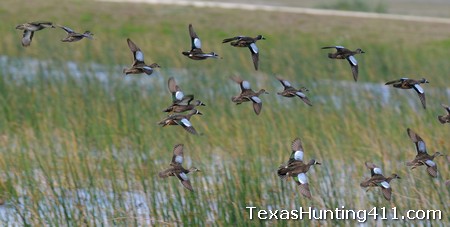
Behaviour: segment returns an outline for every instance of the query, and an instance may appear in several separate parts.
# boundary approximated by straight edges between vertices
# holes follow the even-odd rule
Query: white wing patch
[[[420,85],[416,84],[414,86],[417,91],[422,94],[424,93],[424,91],[422,87]]]
[[[346,47],[340,46],[335,46],[336,49],[344,49]]]
[[[349,56],[348,58],[350,62],[351,62],[353,66],[356,66],[358,63],[355,57],[353,56]]]
[[[182,181],[186,181],[189,180],[188,176],[186,174],[182,172],[182,173],[179,174],[179,176],[184,180]]]
[[[260,98],[256,96],[252,96],[251,98],[253,102],[258,103],[262,103],[261,99]]]
[[[67,27],[63,26],[63,28],[66,32],[70,33],[74,33],[74,30],[71,29]]]
[[[390,184],[388,182],[384,181],[380,183],[383,188],[390,188]]]
[[[183,156],[177,155],[175,158],[175,162],[180,163],[178,164],[182,164],[183,160]]]
[[[425,162],[427,165],[428,166],[436,166],[436,163],[434,161],[430,160],[426,160]]]
[[[373,172],[376,174],[380,174],[381,176],[382,172],[381,168],[376,167],[376,168],[373,169]]]
[[[244,82],[243,80],[241,84],[244,89],[250,89],[250,83],[249,82],[244,80]]]
[[[418,151],[422,153],[426,152],[426,147],[424,142],[423,141],[419,141],[417,142],[418,150]]]
[[[143,66],[143,69],[150,71],[154,70],[150,67],[148,66],[147,66]]]
[[[182,124],[187,127],[191,127],[192,125],[189,120],[185,119],[187,118],[182,118],[184,119],[181,119]]]
[[[136,60],[140,61],[144,61],[144,53],[143,55],[142,51],[137,51],[136,50],[135,55]]]
[[[184,96],[183,92],[181,91],[176,91],[175,96],[176,99],[178,100],[182,100]]]
[[[307,96],[303,93],[301,92],[300,92],[296,92],[296,95],[303,98]]]
[[[253,53],[259,53],[259,50],[255,43],[251,43],[250,46],[249,46]]]
[[[307,177],[305,173],[299,173],[297,177],[299,182],[302,184],[304,184],[308,183],[308,181]]]
[[[291,86],[290,82],[286,80],[282,80],[283,85],[288,86],[286,87],[291,87]]]
[[[198,38],[194,38],[193,43],[195,47],[195,48],[199,48],[200,50],[201,46],[201,40]]]
[[[303,161],[303,158],[304,152],[300,150],[299,151],[295,151],[294,155],[294,159],[296,160]]]

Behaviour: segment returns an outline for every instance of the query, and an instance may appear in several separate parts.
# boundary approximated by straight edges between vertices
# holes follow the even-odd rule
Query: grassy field
[[[239,226],[268,225],[354,225],[356,220],[289,221],[283,220],[250,220],[249,205],[261,209],[338,208],[370,210],[375,206],[403,214],[410,210],[442,210],[442,220],[368,220],[366,224],[445,226],[449,224],[449,189],[444,183],[450,176],[447,156],[436,158],[440,173],[437,179],[431,179],[423,167],[411,171],[404,164],[414,158],[415,149],[406,132],[409,126],[425,140],[430,153],[438,151],[448,155],[450,131],[447,125],[440,125],[436,116],[445,114],[439,103],[450,104],[448,51],[450,47],[450,25],[318,16],[265,12],[79,1],[63,2],[52,0],[43,2],[7,0],[0,2],[0,54],[0,196],[6,203],[0,207],[1,224],[60,225],[74,226],[85,225],[224,225],[235,223]],[[178,127],[161,128],[156,123],[166,116],[162,111],[171,101],[166,80],[173,75],[185,93],[192,93],[208,105],[199,109],[205,115],[192,117],[191,122],[203,136],[192,136]],[[283,182],[276,175],[277,167],[289,158],[291,141],[297,136],[303,140],[306,160],[314,158],[322,162],[322,166],[314,166],[308,174],[313,198],[309,200],[301,196],[293,181]],[[22,32],[14,29],[17,24],[38,20],[47,20],[68,26],[77,31],[91,30],[95,39],[71,43],[59,42],[65,35],[61,29],[47,29],[37,32],[30,47],[24,49],[20,43]],[[173,146],[179,143],[185,144],[185,167],[195,166],[203,171],[190,175],[194,193],[185,190],[176,178],[158,179],[158,172],[167,167],[172,157]],[[397,173],[403,178],[392,182],[393,198],[391,202],[384,200],[379,189],[366,192],[358,184],[371,175],[364,165],[364,161],[372,161],[383,169],[385,174]],[[264,104],[260,117],[254,114],[250,104],[234,105],[229,99],[240,92],[239,87],[229,78],[237,74],[249,81],[254,89],[264,88],[270,93],[261,97]],[[121,72],[133,60],[125,39],[129,37],[144,51],[147,63],[156,62],[163,67],[151,76],[123,76]],[[221,39],[240,34],[255,36],[260,33],[268,39],[257,42],[260,49],[260,70],[255,72],[247,49],[239,49],[221,43]],[[359,81],[354,83],[347,61],[327,59],[327,51],[319,48],[327,45],[342,45],[352,49],[361,48],[367,53],[356,56],[360,65]],[[403,77],[426,78],[431,82],[423,86],[427,95],[427,110],[422,109],[415,91],[393,89],[384,85],[386,81]],[[203,61],[193,61],[180,54],[191,47],[187,28],[190,22],[203,42],[203,51],[216,51],[222,58]],[[306,86],[313,106],[309,107],[297,99],[284,99],[275,94],[283,88],[274,75],[288,79],[296,86]]]

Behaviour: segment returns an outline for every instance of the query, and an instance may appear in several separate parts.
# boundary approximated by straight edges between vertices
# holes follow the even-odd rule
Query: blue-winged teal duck
[[[75,42],[80,40],[84,38],[93,39],[93,35],[90,31],[86,31],[83,33],[78,33],[73,30],[72,29],[65,26],[57,26],[64,30],[67,34],[66,38],[65,38],[60,41],[65,42]]]
[[[168,88],[172,95],[172,105],[162,111],[165,112],[174,112],[178,113],[194,109],[198,106],[205,106],[205,105],[202,101],[198,100],[195,100],[192,104],[193,98],[194,100],[194,95],[184,95],[184,94],[181,89],[176,83],[175,79],[171,76],[168,81]]]
[[[328,53],[328,57],[334,59],[345,59],[349,62],[355,82],[358,80],[358,63],[354,55],[359,54],[365,53],[364,51],[359,48],[354,51],[352,51],[342,46],[328,46],[326,47],[322,47],[322,49],[326,49],[335,48],[337,52],[333,53]]]
[[[159,172],[159,177],[164,178],[171,176],[175,176],[180,180],[184,187],[191,191],[193,191],[193,189],[187,174],[191,172],[195,172],[200,171],[198,168],[194,167],[188,168],[190,169],[186,169],[182,166],[183,158],[184,160],[183,149],[183,144],[176,144],[173,150],[173,155],[171,163],[169,168],[163,171]]]
[[[421,80],[417,80],[406,78],[401,78],[401,79],[390,81],[385,84],[386,85],[393,85],[393,87],[403,89],[411,89],[413,88],[417,93],[422,104],[424,109],[426,109],[426,104],[425,93],[423,89],[420,85],[422,83],[429,83],[425,78],[419,79]]]
[[[156,67],[161,67],[156,63],[154,63],[150,65],[147,65],[144,61],[144,55],[143,53],[137,45],[128,38],[127,37],[127,42],[130,50],[132,51],[133,55],[133,63],[130,68],[122,70],[126,75],[131,74],[137,74],[146,73],[147,75],[151,75]]]
[[[191,50],[182,52],[182,54],[193,60],[203,60],[209,58],[217,58],[219,57],[215,52],[205,53],[202,51],[201,46],[201,41],[195,32],[193,28],[192,24],[189,24],[189,32],[191,39]]]
[[[23,30],[22,46],[26,47],[30,45],[35,32],[41,30],[45,28],[55,28],[55,27],[52,22],[29,22],[31,23],[27,23],[21,24],[16,26],[16,29]]]
[[[195,129],[192,125],[190,121],[191,116],[196,115],[194,114],[202,115],[202,113],[195,109],[193,109],[187,114],[173,114],[166,117],[166,118],[159,122],[159,125],[162,125],[162,127],[169,125],[179,125],[181,126],[188,132],[195,135],[199,135]]]
[[[311,194],[309,189],[309,185],[306,173],[312,165],[318,165],[322,164],[312,159],[306,165],[303,161],[304,154],[302,144],[300,138],[295,138],[291,145],[292,152],[288,161],[280,166],[277,172],[278,176],[282,179],[285,179],[290,176],[293,178],[299,187],[299,190],[302,195],[308,198],[311,198]]]
[[[254,92],[250,87],[250,83],[247,81],[237,77],[233,77],[232,80],[233,80],[237,83],[240,84],[241,89],[241,93],[237,96],[233,96],[231,100],[237,104],[240,104],[244,102],[252,101],[253,103],[253,108],[256,114],[259,115],[261,111],[262,107],[262,102],[258,95],[264,94],[268,94],[264,89],[260,89],[258,92]]]
[[[280,178],[283,179],[290,176],[294,176],[294,177],[300,173],[305,173],[309,170],[312,165],[321,165],[321,163],[316,161],[317,160],[311,159],[308,163],[304,164],[303,159],[304,155],[303,148],[301,141],[298,137],[292,142],[291,147],[292,153],[287,163],[281,165],[278,169],[277,173]]]
[[[443,124],[448,123],[450,122],[450,106],[444,105],[446,104],[441,104],[442,107],[447,111],[447,115],[438,116],[438,118],[439,122]]]
[[[256,41],[263,39],[264,40],[265,38],[261,35],[259,35],[254,38],[252,37],[242,36],[238,36],[224,39],[222,43],[232,42],[229,44],[235,47],[248,47],[251,53],[254,66],[255,70],[258,70],[259,54],[259,50],[257,46],[256,45]]]
[[[389,201],[391,200],[392,189],[390,185],[390,181],[393,179],[400,179],[400,178],[397,174],[393,174],[389,177],[385,177],[382,173],[382,172],[381,168],[380,168],[374,164],[369,162],[364,163],[368,169],[369,168],[371,172],[371,178],[364,181],[359,185],[364,188],[371,187],[380,187],[385,199]]]
[[[427,166],[427,171],[429,175],[435,178],[436,178],[438,173],[438,169],[436,163],[433,161],[435,157],[442,156],[444,156],[439,152],[437,152],[430,156],[427,152],[426,145],[422,138],[412,130],[408,128],[407,131],[408,135],[415,145],[417,153],[415,159],[411,161],[406,163],[407,166],[411,166],[411,169],[424,165]]]
[[[297,89],[293,87],[292,86],[289,81],[279,78],[277,78],[280,82],[283,85],[284,89],[282,92],[278,92],[277,94],[285,97],[294,97],[296,96],[300,98],[304,102],[310,106],[312,106],[312,104],[311,102],[305,94],[304,92],[308,91],[308,89],[304,87]]]

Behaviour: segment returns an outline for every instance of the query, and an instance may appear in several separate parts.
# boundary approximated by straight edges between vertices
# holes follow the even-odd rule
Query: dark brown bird
[[[300,193],[307,198],[311,198],[311,193],[310,193],[308,180],[306,174],[309,170],[312,165],[318,165],[322,164],[312,159],[306,165],[303,161],[303,157],[304,155],[302,143],[300,138],[295,138],[291,145],[291,149],[292,151],[289,159],[286,163],[281,165],[278,169],[277,174],[281,179],[285,179],[289,177],[292,177],[299,187]]]
[[[260,114],[262,107],[262,100],[258,96],[264,93],[265,94],[269,94],[264,90],[266,89],[261,89],[257,92],[254,92],[250,87],[250,83],[247,81],[237,77],[233,77],[232,80],[239,84],[241,88],[241,93],[237,96],[233,96],[231,100],[237,104],[242,104],[240,103],[251,101],[253,102],[253,106],[254,112],[258,115]]]
[[[124,69],[123,71],[126,75],[131,74],[137,74],[146,73],[147,75],[151,75],[156,67],[161,67],[156,63],[154,63],[150,65],[147,65],[144,61],[144,55],[140,48],[133,42],[128,38],[127,41],[129,48],[133,54],[133,62],[130,68],[128,69]]]
[[[170,167],[163,171],[159,172],[159,177],[164,178],[171,176],[176,176],[181,182],[184,187],[193,192],[193,188],[187,174],[191,172],[195,172],[200,171],[198,168],[194,167],[188,168],[190,169],[186,169],[182,166],[183,158],[184,160],[183,149],[183,144],[176,144],[173,150],[173,155],[172,160],[170,164]]]
[[[424,109],[426,109],[426,104],[425,93],[423,89],[420,85],[422,83],[430,83],[424,78],[420,79],[422,80],[417,80],[406,78],[401,78],[401,79],[390,81],[385,84],[386,85],[391,85],[396,88],[405,89],[414,89],[417,93],[422,104]]]
[[[241,36],[237,36],[230,38],[228,38],[224,39],[222,43],[232,42],[229,44],[235,47],[248,47],[251,53],[254,66],[255,70],[258,70],[259,54],[259,50],[256,44],[257,41],[262,39],[266,39],[261,35],[259,35],[255,37]]]
[[[279,78],[277,78],[280,82],[283,85],[284,89],[282,92],[278,92],[277,94],[285,97],[299,97],[302,101],[306,103],[307,105],[312,106],[312,104],[311,102],[305,94],[308,90],[307,88],[303,87],[299,89],[294,88],[289,81]]]
[[[342,46],[329,46],[325,47],[322,47],[322,49],[326,49],[335,48],[337,52],[333,53],[328,53],[328,57],[332,59],[346,59],[349,63],[351,67],[353,77],[355,81],[355,83],[358,79],[358,63],[354,55],[359,54],[365,53],[364,51],[359,48],[354,51],[352,51]]]
[[[436,163],[433,161],[435,157],[442,156],[444,156],[439,152],[437,152],[430,156],[427,152],[426,145],[422,138],[412,130],[408,128],[407,131],[408,135],[415,145],[417,153],[415,159],[407,163],[406,165],[411,167],[411,169],[424,165],[427,166],[427,171],[429,175],[435,178],[436,178],[438,173],[438,169]]]
[[[191,50],[182,52],[182,54],[193,60],[203,60],[209,58],[217,58],[219,57],[215,52],[205,53],[202,51],[201,46],[201,41],[200,39],[195,32],[193,28],[192,24],[189,24],[189,32],[191,39]]]
[[[86,31],[83,33],[78,33],[71,29],[71,28],[64,26],[57,26],[59,27],[65,31],[67,35],[68,36],[60,41],[65,42],[75,42],[80,40],[84,38],[93,39],[93,35],[90,31]]]
[[[382,172],[381,168],[380,168],[374,164],[369,162],[364,163],[368,169],[369,168],[371,172],[371,178],[364,181],[359,185],[364,188],[371,187],[380,187],[383,195],[384,196],[386,200],[390,201],[391,199],[392,189],[390,185],[390,181],[393,179],[400,179],[400,178],[397,174],[393,174],[389,177],[385,177],[382,173]],[[368,188],[367,191],[369,190]]]
[[[184,95],[184,94],[181,89],[176,83],[175,79],[171,76],[168,81],[168,88],[172,95],[172,105],[162,111],[165,112],[173,112],[178,113],[183,112],[194,109],[198,106],[206,106],[203,102],[199,100],[195,100],[193,103],[194,95]]]

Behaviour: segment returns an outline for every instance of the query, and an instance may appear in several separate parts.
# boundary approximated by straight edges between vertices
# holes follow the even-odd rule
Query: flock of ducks
[[[302,195],[310,199],[311,197],[308,180],[306,174],[312,165],[321,165],[321,163],[312,158],[307,164],[303,161],[304,153],[301,139],[297,138],[292,142],[291,147],[292,152],[288,161],[280,166],[277,171],[278,175],[281,179],[285,179],[291,176],[299,187],[299,190]],[[434,162],[434,157],[443,156],[440,152],[436,152],[432,155],[428,154],[425,143],[421,137],[408,127],[407,132],[410,138],[415,145],[417,154],[413,160],[406,163],[406,165],[412,169],[422,166],[426,166],[426,170],[431,177],[436,178],[438,175],[438,170],[436,162]],[[365,162],[366,167],[371,171],[371,177],[360,183],[361,188],[365,188],[380,187],[384,198],[389,201],[391,200],[392,189],[390,183],[394,179],[400,179],[400,176],[395,173],[387,177],[383,175],[381,168],[370,162]],[[445,183],[449,186],[449,180]]]
[[[39,31],[46,28],[53,28],[58,27],[64,30],[67,34],[66,38],[65,38],[60,41],[65,42],[73,42],[78,41],[84,38],[93,39],[93,35],[90,31],[86,31],[83,33],[78,33],[68,27],[59,25],[55,25],[51,22],[31,22],[22,24],[16,26],[16,29],[23,30],[22,45],[25,47],[30,46],[34,35],[34,32]]]
[[[189,119],[194,115],[203,115],[195,108],[206,105],[201,101],[194,98],[194,94],[185,95],[172,76],[168,81],[168,88],[172,96],[172,104],[162,111],[171,113],[158,123],[163,127],[169,125],[183,127],[189,134],[200,135],[193,126]],[[291,145],[292,152],[289,160],[278,168],[278,176],[283,179],[290,177],[298,184],[300,193],[307,198],[312,198],[306,174],[313,165],[322,164],[313,159],[306,163],[303,160],[304,153],[302,143],[299,138],[295,138]],[[93,34],[88,31],[80,34],[65,26],[56,25],[51,22],[32,22],[16,25],[16,29],[23,30],[22,45],[26,47],[30,46],[35,32],[47,28],[59,27],[67,33],[67,37],[60,41],[65,42],[75,42],[84,38],[93,39]],[[443,156],[439,151],[429,156],[423,139],[408,127],[407,132],[410,138],[415,145],[417,154],[414,160],[405,164],[412,169],[426,165],[428,174],[436,179],[438,172],[434,157]],[[182,166],[184,155],[184,144],[176,144],[173,150],[173,155],[170,167],[160,172],[159,176],[163,178],[175,175],[188,190],[194,191],[187,173],[201,171],[194,167],[186,169]],[[251,102],[256,115],[261,114],[262,106],[261,94],[269,94],[263,89],[256,91],[252,90],[249,82],[236,76],[231,78],[241,87],[241,93],[232,97],[231,101],[238,105],[245,102]],[[385,199],[390,201],[392,190],[390,184],[391,180],[400,178],[396,173],[386,178],[382,173],[381,168],[370,162],[365,162],[366,167],[371,171],[371,177],[360,184],[362,188],[380,187]],[[127,44],[133,55],[133,62],[130,67],[123,70],[123,74],[152,74],[155,68],[161,68],[157,63],[145,64],[143,51],[128,37]],[[239,36],[223,39],[222,43],[228,43],[235,47],[246,47],[250,50],[254,68],[258,71],[259,57],[259,50],[255,42],[266,39],[261,35],[255,37]],[[342,46],[326,46],[321,49],[336,49],[336,52],[327,54],[330,59],[346,59],[350,65],[354,81],[358,81],[358,63],[354,55],[365,53],[362,49],[350,50]],[[186,57],[195,60],[204,60],[210,58],[220,58],[215,52],[203,52],[201,42],[191,23],[188,27],[191,43],[191,50],[181,52]],[[415,89],[425,110],[426,107],[425,93],[420,84],[429,82],[424,78],[417,80],[406,78],[390,81],[385,85],[391,85],[395,88],[406,89]],[[285,97],[299,97],[306,105],[313,106],[305,93],[309,90],[304,87],[298,89],[293,87],[290,82],[279,77],[277,78],[284,88],[278,95]],[[450,107],[441,103],[443,108],[447,111],[446,115],[438,116],[439,122],[443,124],[450,122]]]

